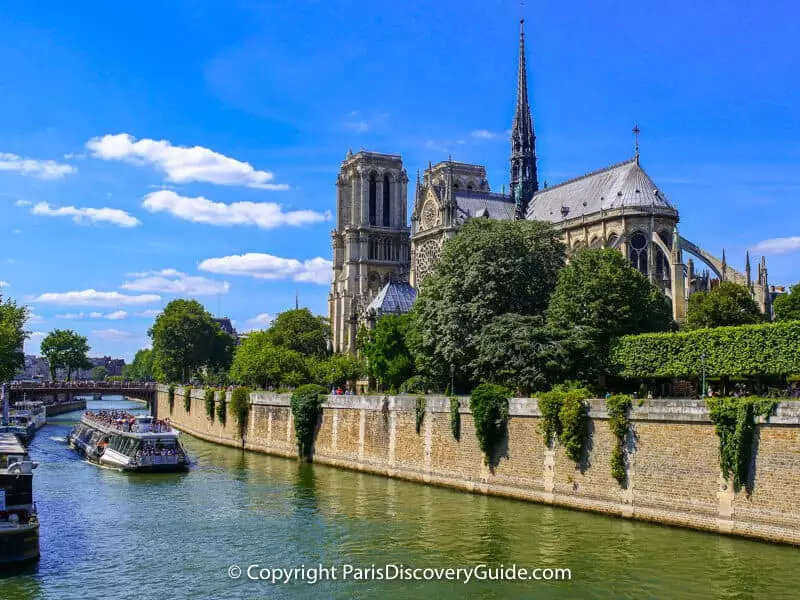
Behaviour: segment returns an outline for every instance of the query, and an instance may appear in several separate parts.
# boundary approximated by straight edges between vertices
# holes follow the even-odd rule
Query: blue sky
[[[88,337],[94,354],[131,355],[148,343],[146,332],[156,311],[174,297],[197,297],[211,312],[230,316],[241,331],[260,326],[296,300],[320,314],[326,314],[336,172],[349,147],[402,154],[413,186],[415,170],[447,157],[486,165],[493,189],[507,182],[508,141],[515,96],[519,4],[469,0],[408,3],[298,0],[291,2],[173,0],[169,2],[4,3],[0,9],[0,283],[4,292],[33,308],[29,352],[36,352],[42,334],[55,327],[75,329]],[[529,2],[525,9],[530,93],[536,128],[540,178],[552,184],[631,157],[633,122],[640,124],[642,164],[681,213],[681,234],[742,268],[746,248],[766,251],[771,282],[789,284],[800,280],[800,212],[796,208],[800,182],[800,81],[798,77],[800,9],[786,0],[761,3],[732,0],[600,3],[578,0],[569,4]]]

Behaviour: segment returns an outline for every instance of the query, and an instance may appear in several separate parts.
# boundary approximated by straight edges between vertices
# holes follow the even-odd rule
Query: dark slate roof
[[[230,335],[234,336],[236,335],[236,331],[233,326],[231,320],[227,317],[220,318],[213,318],[219,325],[221,329]]]
[[[638,159],[635,158],[537,192],[529,205],[526,219],[558,222],[603,211],[621,208],[664,209],[677,212],[639,164]]]
[[[390,281],[381,289],[369,305],[366,310],[374,310],[376,314],[404,314],[410,311],[413,304],[416,298],[416,291],[412,286],[407,283]]]
[[[458,206],[458,219],[460,224],[468,218],[481,216],[499,220],[513,220],[515,215],[515,203],[511,196],[493,192],[462,189],[457,189],[452,193]]]

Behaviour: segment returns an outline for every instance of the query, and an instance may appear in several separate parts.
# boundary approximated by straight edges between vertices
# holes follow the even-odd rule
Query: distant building
[[[49,381],[50,377],[49,366],[49,362],[45,358],[32,355],[25,355],[23,368],[13,379],[17,381]]]
[[[220,327],[224,331],[233,337],[235,344],[239,345],[240,341],[240,337],[238,333],[234,327],[230,318],[226,317],[222,317],[218,318],[214,318],[214,320]]]

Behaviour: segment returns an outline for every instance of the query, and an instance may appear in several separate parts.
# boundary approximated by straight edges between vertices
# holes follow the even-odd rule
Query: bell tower
[[[342,164],[337,181],[337,204],[336,227],[332,234],[333,264],[333,276],[331,292],[329,296],[329,315],[334,352],[355,353],[358,327],[365,319],[364,310],[377,293],[391,280],[407,281],[410,263],[410,230],[407,223],[407,175],[400,156],[361,151],[355,154],[349,151]]]

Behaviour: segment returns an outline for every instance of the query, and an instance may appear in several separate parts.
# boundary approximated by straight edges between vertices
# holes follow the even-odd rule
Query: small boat
[[[81,422],[75,426],[67,438],[70,445],[92,462],[102,466],[130,472],[176,472],[185,471],[189,468],[190,462],[178,438],[178,433],[165,421],[158,420],[151,416],[138,416],[122,411],[87,411],[82,417]]]
[[[36,427],[33,421],[24,416],[10,415],[7,424],[0,426],[0,434],[13,434],[23,445],[27,445],[34,435],[36,431]]]
[[[39,524],[35,502],[33,500],[32,488],[33,470],[39,465],[30,460],[26,450],[15,436],[8,433],[0,433],[0,567],[6,568],[13,567],[36,561],[39,557]]]
[[[41,429],[46,423],[46,408],[43,402],[37,401],[31,401],[25,399],[14,404],[11,412],[11,416],[23,417],[27,420],[33,422],[35,430]]]

